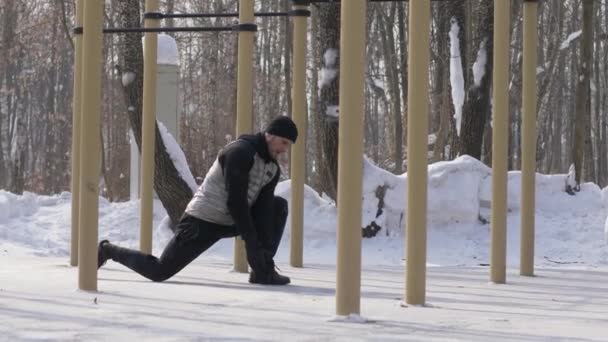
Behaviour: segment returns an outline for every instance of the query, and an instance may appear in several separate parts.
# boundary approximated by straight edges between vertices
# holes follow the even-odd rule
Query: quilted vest
[[[229,213],[227,205],[228,195],[226,190],[224,173],[217,158],[208,172],[202,184],[197,190],[193,198],[189,203],[185,211],[187,214],[209,222],[225,225],[233,225],[234,221]],[[271,182],[278,171],[278,167],[274,162],[267,163],[256,153],[254,156],[254,162],[249,174],[249,179],[247,196],[247,200],[250,208],[255,202],[262,188]]]

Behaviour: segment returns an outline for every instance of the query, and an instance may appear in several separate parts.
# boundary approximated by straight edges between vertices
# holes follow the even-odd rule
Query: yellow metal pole
[[[238,39],[238,58],[237,81],[237,114],[236,133],[237,137],[243,134],[252,132],[253,128],[253,114],[252,110],[253,102],[253,56],[254,32],[244,31],[240,31]],[[248,269],[244,243],[241,237],[236,237],[234,247],[234,269],[236,272],[247,273]],[[254,23],[254,0],[239,0],[239,24],[249,24]]]
[[[294,267],[303,267],[303,205],[305,174],[305,149],[306,143],[307,121],[306,86],[306,49],[307,17],[301,16],[297,16],[292,19],[294,24],[293,33],[293,85],[292,89],[293,109],[293,119],[302,135],[291,149],[291,228],[290,251],[290,264]],[[294,6],[294,10],[307,10],[309,6]]]
[[[339,104],[340,121],[339,128],[338,177],[338,214],[337,255],[336,315],[360,314],[361,254],[362,173],[364,97],[365,48],[366,38],[366,0],[350,0],[341,2],[340,77],[339,82],[340,86],[339,95],[341,100]]]
[[[71,174],[71,233],[70,266],[78,266],[79,221],[80,195],[80,176],[81,126],[81,119],[82,113],[81,109],[82,65],[82,40],[83,38],[81,33],[75,33],[74,38],[75,55],[74,62],[73,97],[72,140],[72,155]],[[82,27],[83,23],[83,0],[77,0],[75,12],[76,16],[75,21],[75,27]]]
[[[103,0],[88,0],[84,2],[83,17],[83,34],[82,109],[83,116],[82,120],[80,168],[81,172],[79,226],[80,227],[78,260],[79,272],[79,289],[89,291],[97,291],[97,248],[98,226],[99,183],[100,169],[100,134],[101,90],[102,46]]]
[[[427,217],[427,163],[428,105],[428,73],[430,54],[429,42],[430,26],[430,0],[411,0],[409,6],[409,32],[408,91],[408,118],[407,207],[407,221],[406,232],[407,254],[406,285],[406,293],[405,297],[408,304],[421,305],[425,303],[426,281]]]
[[[493,93],[493,135],[492,158],[492,202],[491,225],[491,281],[495,283],[506,283],[506,238],[507,184],[508,133],[508,84],[509,62],[510,30],[510,1],[500,0],[494,0],[494,26]]]
[[[523,53],[523,85],[522,136],[521,147],[522,145],[521,219],[520,275],[525,276],[534,276],[535,216],[535,180],[536,158],[536,103],[537,99],[536,76],[537,52],[537,11],[538,5],[537,0],[524,0]]]
[[[155,139],[156,103],[157,56],[158,36],[157,32],[149,32],[144,34],[144,83],[143,96],[141,165],[140,196],[141,205],[140,210],[141,215],[140,228],[140,252],[151,254],[152,250],[153,198]],[[145,12],[157,12],[159,7],[159,0],[145,0]],[[159,22],[155,19],[146,19],[144,25],[147,28],[155,28],[159,27]]]

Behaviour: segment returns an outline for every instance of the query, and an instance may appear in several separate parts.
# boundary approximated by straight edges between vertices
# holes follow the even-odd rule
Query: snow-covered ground
[[[222,240],[172,279],[163,283],[154,283],[111,261],[99,271],[98,293],[77,291],[77,268],[69,267],[70,213],[71,195],[41,196],[30,193],[18,195],[0,191],[0,340],[198,340],[460,340],[466,341],[511,340],[551,341],[556,340],[608,340],[608,251],[605,236],[607,190],[588,183],[574,197],[563,192],[566,175],[536,175],[536,277],[519,277],[519,210],[520,172],[509,172],[508,259],[507,285],[489,284],[490,225],[484,222],[490,218],[491,170],[472,158],[462,157],[454,161],[429,165],[427,307],[403,306],[405,279],[404,267],[406,175],[395,176],[366,162],[365,166],[363,225],[374,220],[383,227],[376,237],[363,240],[361,318],[368,321],[364,324],[335,320],[336,210],[333,204],[307,188],[305,195],[304,269],[288,267],[290,233],[288,225],[277,259],[281,271],[293,279],[287,287],[270,287],[247,284],[247,275],[231,271],[232,239]],[[100,198],[99,215],[99,235],[123,246],[138,247],[139,202],[110,203]],[[155,205],[154,253],[159,254],[171,235],[165,224],[166,214],[158,201]],[[378,218],[377,186],[385,186],[384,208]],[[275,194],[290,199],[290,184],[288,180],[279,185]]]

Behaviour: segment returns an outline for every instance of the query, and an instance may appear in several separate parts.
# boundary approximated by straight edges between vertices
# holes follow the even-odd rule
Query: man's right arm
[[[228,147],[220,157],[220,163],[223,168],[224,175],[227,193],[227,204],[228,210],[235,223],[237,230],[245,241],[247,255],[247,259],[251,267],[259,273],[264,273],[265,263],[264,257],[260,256],[261,250],[257,233],[251,215],[247,197],[249,180],[249,174],[254,162],[255,151],[247,145],[241,145],[237,142]]]
[[[227,147],[220,157],[220,163],[223,169],[227,194],[227,208],[235,223],[237,229],[245,241],[254,240],[257,244],[257,233],[254,226],[250,212],[247,198],[249,178],[249,172],[253,165],[254,160],[253,157],[255,152],[247,146],[237,142]]]

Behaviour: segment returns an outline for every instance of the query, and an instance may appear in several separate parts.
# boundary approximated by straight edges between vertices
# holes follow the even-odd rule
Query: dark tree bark
[[[399,57],[398,61],[400,65],[401,74],[400,80],[401,94],[401,99],[403,104],[402,121],[403,126],[402,131],[402,145],[405,146],[407,141],[407,120],[405,116],[408,110],[407,106],[408,98],[408,89],[407,85],[408,81],[407,58],[408,53],[407,46],[406,19],[407,21],[406,9],[407,3],[400,3],[397,9],[398,32],[399,46]]]
[[[0,50],[0,88],[11,89],[13,80],[11,61],[11,52],[15,38],[15,21],[17,18],[15,1],[7,1],[0,8],[0,21],[1,29],[0,44],[2,47]],[[1,94],[0,105],[0,188],[8,189],[9,185],[10,171],[10,149],[8,149],[10,145],[10,132],[8,128],[10,127],[10,105],[12,101],[10,92],[6,92],[6,94]],[[2,134],[6,130],[9,134]],[[7,149],[7,155],[5,157],[5,149]]]
[[[284,42],[284,47],[283,51],[284,57],[284,61],[283,72],[285,76],[285,89],[292,89],[292,79],[291,75],[292,67],[292,58],[291,54],[293,46],[293,34],[292,21],[287,16],[283,21],[285,35]],[[287,112],[291,116],[293,115],[292,110],[292,101],[291,92],[286,92],[286,100]],[[283,10],[286,11],[292,10],[289,2],[285,1],[283,5]]]
[[[439,59],[436,72],[437,85],[438,89],[436,93],[439,98],[438,110],[440,111],[439,118],[439,127],[433,153],[434,161],[447,160],[451,160],[456,156],[458,139],[454,117],[454,107],[452,103],[450,79],[449,73],[450,68],[451,56],[449,42],[449,32],[451,28],[451,19],[455,19],[460,28],[460,39],[461,63],[464,69],[467,61],[466,55],[465,20],[465,4],[462,2],[452,1],[438,3],[439,8],[438,27],[438,57]],[[466,73],[463,69],[463,75],[466,84]]]
[[[321,175],[321,187],[320,191],[325,193],[333,199],[337,199],[338,138],[339,124],[338,117],[327,113],[337,111],[339,104],[339,78],[340,58],[338,54],[339,50],[340,32],[340,4],[329,3],[319,6],[319,37],[322,62],[326,82],[320,86],[320,108],[316,114],[322,127],[318,141],[322,141],[323,147],[319,162]]]
[[[482,150],[484,130],[487,120],[490,116],[490,107],[491,95],[490,90],[492,78],[493,60],[493,13],[494,9],[492,1],[484,0],[482,7],[484,11],[477,33],[482,31],[483,35],[478,44],[485,44],[485,49],[487,56],[486,63],[483,76],[480,81],[479,85],[475,84],[474,79],[472,85],[468,88],[468,92],[464,103],[462,115],[462,124],[459,142],[459,154],[462,155],[466,154],[480,160],[482,159]]]
[[[591,156],[589,152],[590,142],[590,132],[589,128],[590,114],[590,71],[592,64],[592,53],[593,49],[592,45],[593,29],[593,0],[583,0],[583,29],[582,27],[581,57],[579,61],[578,75],[576,84],[574,134],[574,140],[572,154],[575,170],[575,178],[577,185],[581,183],[583,170],[585,169],[587,178],[591,167]]]
[[[399,174],[403,173],[403,128],[401,104],[401,97],[399,85],[399,68],[398,57],[395,46],[395,39],[392,26],[395,20],[397,8],[401,5],[395,2],[390,5],[388,16],[382,9],[378,11],[378,19],[380,22],[379,27],[381,32],[383,50],[386,60],[386,70],[388,81],[388,91],[391,97],[390,110],[390,114],[394,132],[394,143],[395,147],[393,152],[393,156],[395,165],[394,173]]]

